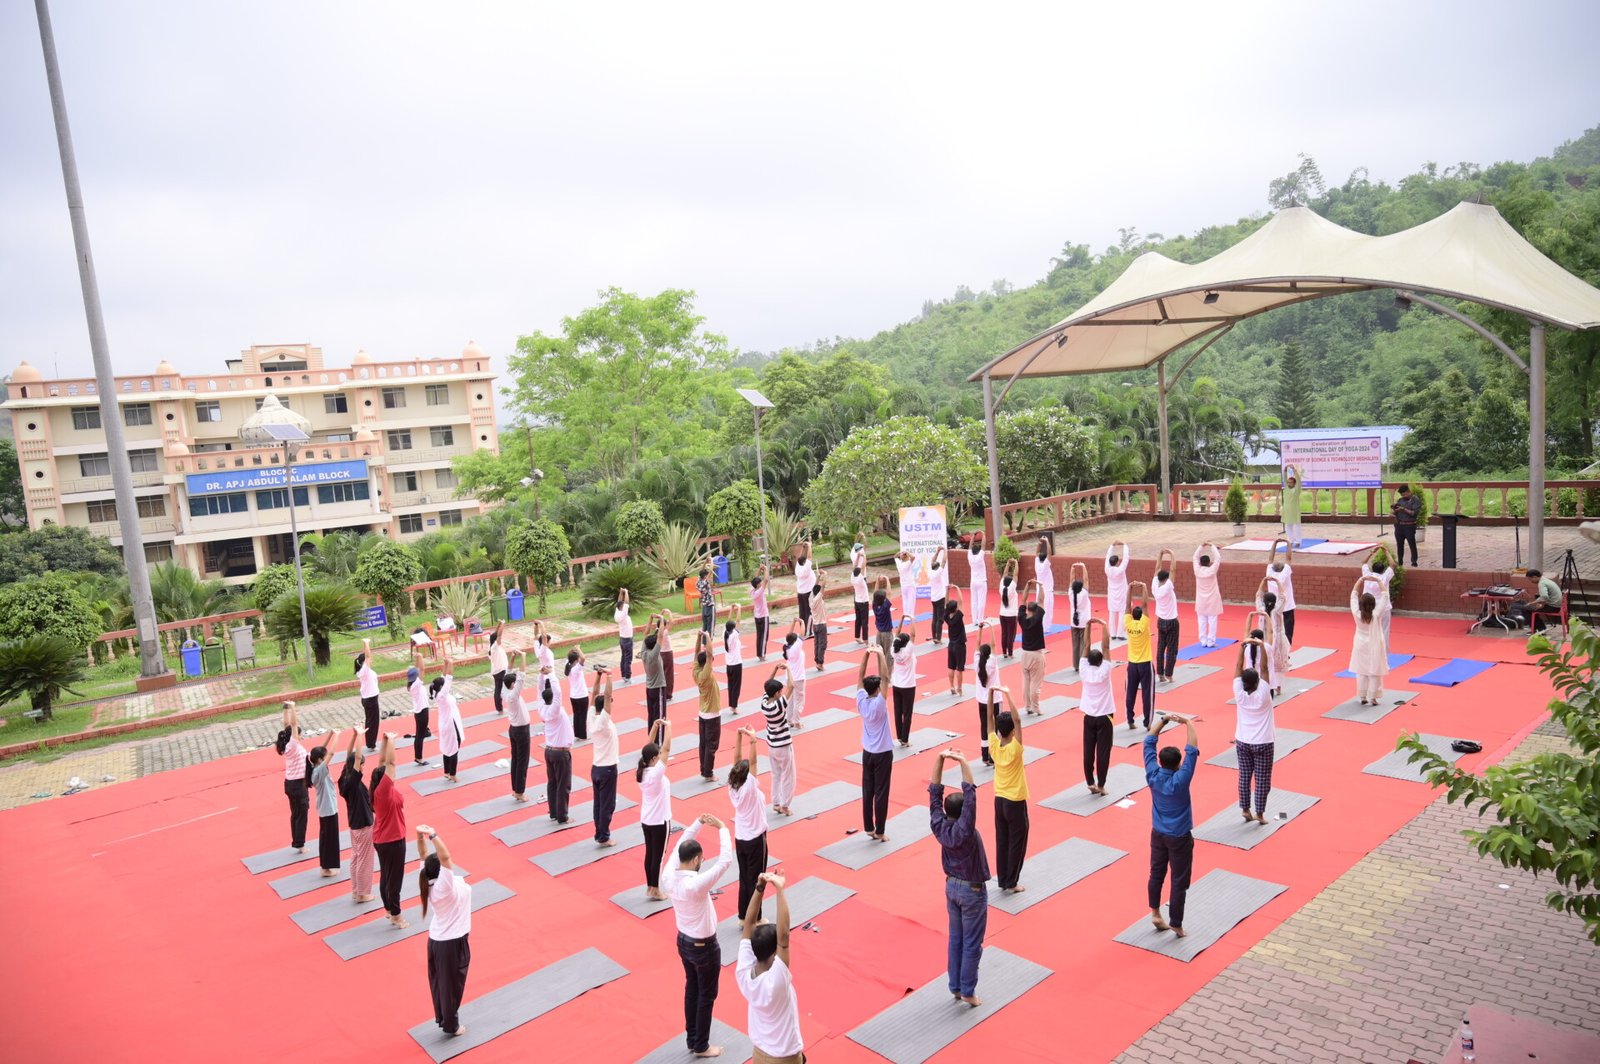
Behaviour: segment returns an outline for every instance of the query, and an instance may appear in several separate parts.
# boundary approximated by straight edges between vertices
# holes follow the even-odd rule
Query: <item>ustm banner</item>
[[[1284,467],[1292,465],[1300,470],[1302,487],[1330,488],[1379,487],[1382,481],[1382,441],[1380,437],[1350,437],[1309,440],[1284,440],[1281,444],[1281,456]]]
[[[899,512],[899,533],[900,549],[918,557],[918,597],[927,597],[927,574],[934,554],[947,544],[947,526],[946,507],[942,505],[901,508]]]

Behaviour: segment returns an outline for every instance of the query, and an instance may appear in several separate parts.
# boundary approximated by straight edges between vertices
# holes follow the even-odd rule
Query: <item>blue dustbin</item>
[[[181,646],[181,662],[184,675],[189,678],[199,677],[203,674],[202,655],[200,644],[193,640],[185,640]]]
[[[509,622],[524,621],[524,597],[522,591],[512,587],[505,595],[507,613]]]
[[[729,582],[730,576],[730,558],[726,555],[717,555],[713,558],[714,578],[716,584],[725,584]]]

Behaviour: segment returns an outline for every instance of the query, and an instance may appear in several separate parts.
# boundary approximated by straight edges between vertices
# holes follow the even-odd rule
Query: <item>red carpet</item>
[[[16,929],[2,988],[15,1022],[7,1040],[12,1060],[67,1061],[154,1056],[175,1060],[428,1059],[405,1032],[430,1017],[422,935],[346,963],[290,921],[290,914],[349,891],[346,883],[280,902],[267,884],[315,860],[252,877],[239,859],[288,842],[280,760],[270,749],[1,813],[12,855],[0,877]],[[1361,774],[1406,729],[1474,738],[1486,747],[1468,766],[1499,756],[1543,718],[1550,687],[1529,664],[1503,664],[1451,690],[1431,688],[1375,726],[1322,719],[1320,712],[1354,695],[1354,681],[1329,678],[1347,663],[1351,621],[1345,613],[1300,611],[1297,644],[1338,651],[1295,674],[1326,681],[1278,710],[1278,726],[1318,732],[1321,738],[1278,762],[1275,785],[1322,798],[1317,806],[1251,852],[1198,843],[1195,878],[1216,867],[1288,885],[1290,889],[1188,965],[1111,941],[1144,912],[1149,801],[1083,818],[1033,807],[1030,852],[1078,835],[1128,851],[1129,856],[1016,917],[992,911],[988,942],[1053,968],[1054,977],[943,1052],[936,1060],[1108,1060],[1435,798],[1425,786]],[[517,815],[469,827],[452,811],[502,791],[499,778],[424,799],[407,788],[408,823],[438,826],[475,881],[494,877],[518,895],[475,915],[468,1000],[590,945],[598,947],[632,973],[469,1054],[466,1061],[627,1061],[681,1035],[681,975],[670,912],[641,922],[608,902],[613,893],[642,885],[642,848],[553,879],[527,859],[590,836],[580,828],[509,850],[489,834]],[[855,873],[813,855],[860,821],[854,804],[775,832],[770,846],[792,881],[812,874],[858,891],[794,938],[794,965],[810,1055],[826,1061],[878,1060],[844,1034],[944,970],[945,915],[937,849],[929,839]],[[1524,661],[1520,641],[1465,639],[1465,622],[1396,619],[1392,649],[1419,655],[1389,678],[1391,687],[1452,657]],[[1201,712],[1202,761],[1225,747],[1232,736],[1232,647],[1196,660],[1224,671],[1157,698],[1160,707]],[[1056,752],[1028,768],[1034,803],[1080,781],[1080,718],[1070,714],[1025,730],[1029,744]],[[799,735],[799,791],[859,774],[842,756],[859,749],[859,726],[849,722]],[[1201,764],[1194,787],[1196,823],[1236,801],[1235,772]],[[891,811],[925,806],[931,754],[897,766]],[[954,743],[977,754],[971,701],[916,723],[964,733]],[[746,1010],[728,967],[717,1016],[743,1030]],[[811,680],[808,708],[844,703],[828,692],[853,684],[853,673]],[[721,790],[673,806],[678,820],[706,810],[732,819]],[[921,663],[924,695],[941,690],[943,654],[936,651]],[[1065,635],[1051,638],[1051,671],[1067,665]],[[642,714],[643,691],[623,692],[621,714]],[[989,788],[983,788],[980,827],[993,847]],[[693,727],[693,705],[672,707],[679,734]],[[1223,619],[1222,634],[1236,634],[1244,613],[1236,607]],[[673,778],[694,774],[692,752],[673,762]],[[747,699],[771,669],[749,665]],[[476,727],[468,741],[501,736],[503,724]],[[1007,665],[1004,679],[1020,692],[1020,667]],[[1193,617],[1184,610],[1184,643],[1194,642]],[[722,916],[736,904],[732,889],[717,901]],[[1116,761],[1137,762],[1138,747],[1114,752]],[[587,775],[587,748],[577,752],[575,772]],[[620,792],[637,799],[637,786],[625,775]],[[408,717],[385,723],[403,733]]]

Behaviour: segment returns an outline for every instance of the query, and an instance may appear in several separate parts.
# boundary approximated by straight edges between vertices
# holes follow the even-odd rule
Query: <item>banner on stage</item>
[[[929,598],[928,573],[933,557],[938,550],[947,546],[947,525],[946,506],[942,505],[901,508],[899,512],[899,536],[900,550],[914,555],[919,561],[916,593],[918,598]]]
[[[1293,464],[1301,472],[1301,486],[1311,488],[1357,488],[1382,486],[1382,437],[1363,436],[1306,440],[1283,440],[1281,444],[1282,463],[1285,468]]]

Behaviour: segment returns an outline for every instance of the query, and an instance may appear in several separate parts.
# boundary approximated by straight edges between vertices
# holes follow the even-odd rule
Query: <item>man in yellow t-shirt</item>
[[[994,765],[997,881],[1005,893],[1016,893],[1026,890],[1018,882],[1026,854],[1029,830],[1028,795],[1022,738],[1022,715],[1017,713],[1008,687],[991,688],[986,710],[989,749]],[[1007,709],[997,715],[996,698],[1004,695]]]
[[[1151,626],[1150,601],[1148,586],[1145,582],[1134,582],[1129,589],[1129,603],[1137,603],[1124,618],[1128,654],[1125,704],[1126,716],[1129,728],[1135,727],[1134,710],[1136,695],[1142,696],[1143,728],[1149,730],[1153,709],[1153,679],[1150,630]]]

